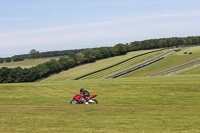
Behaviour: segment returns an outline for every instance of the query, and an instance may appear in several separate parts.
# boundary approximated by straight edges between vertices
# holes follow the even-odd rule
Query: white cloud
[[[23,35],[32,34],[45,33],[62,31],[77,30],[87,29],[94,28],[109,26],[117,25],[120,24],[130,22],[134,22],[144,20],[156,19],[163,18],[175,17],[200,16],[200,11],[193,11],[191,12],[173,13],[163,14],[147,15],[139,16],[127,17],[114,19],[103,21],[87,23],[80,24],[76,24],[64,26],[59,26],[51,27],[40,29],[29,30],[17,31],[5,33],[0,33],[0,37],[20,36]],[[27,17],[23,17],[21,18],[13,18],[1,19],[4,20],[22,20],[31,19]]]
[[[142,33],[147,36],[146,30],[159,30],[158,27],[163,29],[161,30],[170,30],[167,28],[174,28],[174,30],[181,25],[185,26],[188,25],[194,26],[193,22],[188,23],[188,22],[169,23],[169,22],[162,24],[153,24],[145,25],[141,27],[137,27],[137,25],[133,25],[130,29],[134,31],[127,31],[127,27],[124,29],[119,27],[125,27],[127,23],[132,22],[136,22],[147,21],[153,19],[176,17],[199,16],[200,16],[200,11],[192,11],[190,12],[176,13],[160,14],[140,16],[137,16],[121,18],[104,21],[89,23],[77,24],[65,26],[59,26],[51,27],[40,29],[27,30],[21,31],[17,31],[5,33],[0,33],[0,48],[5,48],[18,47],[38,45],[56,44],[63,43],[70,44],[81,43],[79,44],[90,42],[94,40],[112,39],[116,38],[117,42],[122,38],[127,38],[131,36],[139,37],[138,34],[143,37]]]

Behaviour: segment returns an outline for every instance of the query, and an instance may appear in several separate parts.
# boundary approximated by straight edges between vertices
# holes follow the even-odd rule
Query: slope
[[[82,65],[66,71],[64,71],[58,74],[52,76],[46,79],[42,80],[42,82],[60,81],[71,80],[72,80],[83,75],[96,71],[102,69],[109,67],[120,62],[130,58],[134,56],[135,56],[149,52],[155,50],[141,50],[143,51],[138,51],[130,52],[125,55],[113,57],[97,61],[93,63]],[[141,60],[136,61],[138,62]]]
[[[60,78],[60,74],[50,77],[51,78],[48,82],[22,83],[0,84],[0,132],[27,132],[31,133],[40,132],[40,133],[75,132],[80,131],[84,133],[93,132],[113,132],[117,133],[122,132],[140,132],[147,133],[151,132],[156,133],[164,132],[169,133],[174,132],[195,133],[200,132],[199,122],[200,100],[199,96],[200,94],[200,74],[194,74],[199,71],[196,66],[191,72],[180,75],[171,76],[145,77],[127,77],[107,80],[101,79],[69,80],[70,73]],[[100,65],[103,68],[119,62],[134,56],[137,53],[131,52],[126,55],[107,59],[75,68],[71,70],[71,75],[82,75],[84,69],[88,71],[86,73],[99,69]],[[86,89],[92,94],[97,94],[98,105],[70,105],[69,103],[72,98],[82,87]],[[171,61],[174,63],[165,62],[166,67],[175,65],[178,60],[177,64],[197,58],[199,58],[199,47],[194,47],[192,48],[184,48],[189,49],[194,53],[191,55],[182,55],[183,50],[168,56],[163,60],[158,62],[167,61]],[[157,66],[155,63],[150,66],[146,67]],[[78,129],[78,128],[83,127],[85,128]]]
[[[182,51],[178,51],[171,54],[167,56],[162,60],[160,61],[143,68],[130,73],[125,75],[121,76],[121,78],[128,77],[142,77],[151,75],[161,71],[163,71],[170,68],[183,64],[188,62],[193,61],[200,58],[200,46],[196,46],[194,47],[185,47],[180,50]],[[191,54],[184,54],[184,51],[189,51],[193,53]]]
[[[50,61],[52,59],[56,59],[57,60],[61,57],[48,57],[50,58],[45,58],[31,59],[27,59],[23,61],[13,62],[4,63],[0,63],[0,69],[2,67],[15,68],[16,67],[29,68],[33,66],[37,66],[36,65]]]
[[[112,67],[109,67],[109,68],[102,71],[100,71],[96,73],[92,74],[82,78],[80,79],[99,79],[104,78],[110,75],[112,75],[119,72],[123,71],[135,65],[145,61],[154,57],[160,54],[161,53],[163,53],[163,51],[154,51],[156,52],[146,54],[144,55],[138,56],[122,63],[116,65]]]
[[[45,83],[29,83],[7,84],[0,84],[0,132],[27,132],[31,133],[38,132],[42,133],[73,132],[81,131],[82,132],[113,132],[117,133],[122,132],[140,132],[147,133],[152,132],[156,133],[165,132],[195,132],[200,132],[200,128],[199,125],[200,121],[199,117],[200,107],[199,105],[200,101],[199,97],[200,93],[200,76],[175,76],[171,77],[150,77],[130,78],[106,80],[102,79],[94,80],[84,80],[57,81]],[[69,105],[70,100],[72,99],[73,95],[77,93],[81,87],[85,88],[92,94],[97,94],[98,105]],[[83,127],[85,128],[78,129],[78,128]]]

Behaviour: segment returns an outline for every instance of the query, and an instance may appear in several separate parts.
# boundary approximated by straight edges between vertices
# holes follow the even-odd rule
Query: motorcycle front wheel
[[[78,104],[78,101],[73,99],[72,99],[70,103],[71,104]]]

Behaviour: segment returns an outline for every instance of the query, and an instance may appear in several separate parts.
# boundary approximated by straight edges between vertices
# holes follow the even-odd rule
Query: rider
[[[85,91],[82,87],[80,90],[80,94],[83,94],[84,99],[87,101],[87,97],[91,96],[90,95],[90,94],[86,89]]]

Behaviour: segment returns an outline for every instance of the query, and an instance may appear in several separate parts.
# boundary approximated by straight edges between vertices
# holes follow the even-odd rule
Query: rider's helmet
[[[84,90],[82,87],[80,90],[81,94]]]

